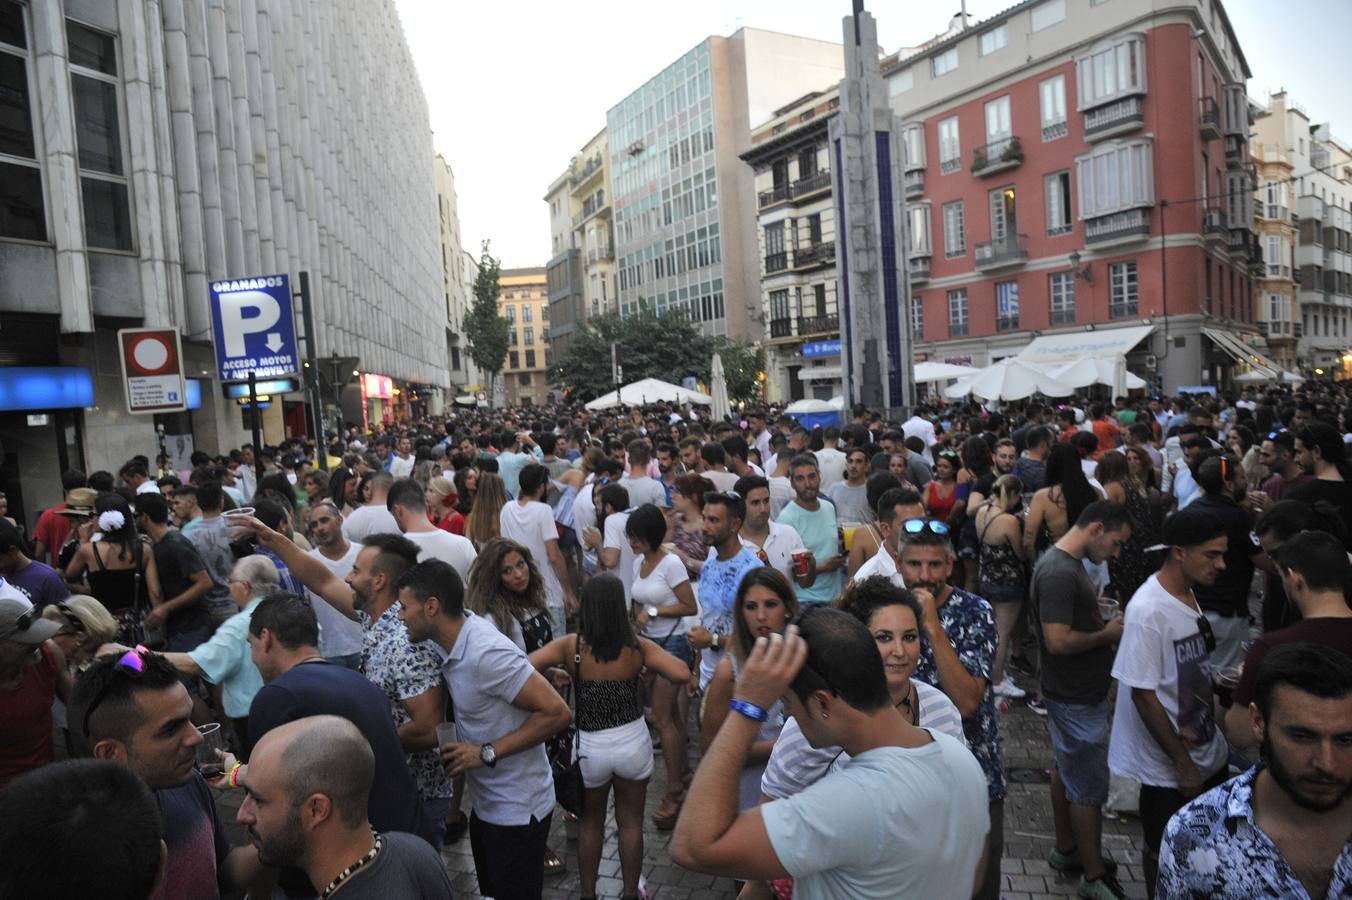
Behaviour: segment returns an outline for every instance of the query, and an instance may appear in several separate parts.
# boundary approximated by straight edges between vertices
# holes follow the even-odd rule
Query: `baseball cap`
[[[25,601],[11,597],[0,597],[0,640],[6,640],[28,645],[37,645],[54,636],[61,627],[56,623],[42,618],[38,609]]]
[[[1228,534],[1225,524],[1219,517],[1202,509],[1195,509],[1189,507],[1174,513],[1165,520],[1161,529],[1162,543],[1144,549],[1148,551],[1178,547],[1192,547]]]

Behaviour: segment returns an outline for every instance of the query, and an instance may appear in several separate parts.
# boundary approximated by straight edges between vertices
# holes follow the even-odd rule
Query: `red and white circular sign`
[[[132,336],[127,342],[126,353],[128,374],[151,376],[175,372],[177,368],[174,343],[169,336],[163,333],[152,332]]]

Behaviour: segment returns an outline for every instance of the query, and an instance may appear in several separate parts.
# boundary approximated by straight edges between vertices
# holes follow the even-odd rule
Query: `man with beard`
[[[309,538],[314,545],[308,553],[324,565],[338,578],[345,579],[362,547],[348,542],[342,532],[343,514],[333,501],[325,499],[310,504],[306,513],[309,521]],[[325,659],[354,670],[359,669],[363,639],[361,626],[308,591],[320,629],[319,649]]]
[[[1128,604],[1112,674],[1118,681],[1118,694],[1109,750],[1110,770],[1141,783],[1140,816],[1145,846],[1143,857],[1147,895],[1153,898],[1161,836],[1169,817],[1195,795],[1225,779],[1226,743],[1215,721],[1208,655],[1216,641],[1193,589],[1214,584],[1226,565],[1227,523],[1202,508],[1202,500],[1165,520],[1162,537],[1168,549],[1160,570],[1145,581]]]
[[[699,653],[699,688],[704,690],[732,640],[734,629],[733,621],[735,600],[738,588],[747,572],[764,564],[742,544],[740,532],[746,516],[745,500],[737,492],[706,492],[704,499],[702,535],[705,546],[713,550],[701,569],[699,579],[700,623],[689,628],[688,637],[692,648]]]
[[[322,898],[340,889],[343,900],[384,899],[390,897],[451,898],[451,884],[442,860],[423,840],[404,832],[375,833],[367,817],[367,804],[374,775],[374,756],[368,742],[350,721],[336,716],[311,716],[272,729],[257,743],[248,768],[245,797],[236,820],[246,827],[261,861],[270,866],[302,868]]]
[[[1260,741],[1263,764],[1194,799],[1169,821],[1161,847],[1157,896],[1164,898],[1209,897],[1345,897],[1352,893],[1352,701],[1352,658],[1329,647],[1296,643],[1273,648],[1259,667],[1254,703],[1249,706],[1252,729]]]
[[[139,648],[115,657],[101,659],[79,677],[72,695],[67,719],[86,755],[127,765],[155,792],[168,855],[158,898],[218,898],[226,890],[245,888],[259,872],[258,855],[252,848],[230,848],[209,787],[196,766],[196,749],[204,740],[190,719],[193,703],[174,666],[162,657]]]

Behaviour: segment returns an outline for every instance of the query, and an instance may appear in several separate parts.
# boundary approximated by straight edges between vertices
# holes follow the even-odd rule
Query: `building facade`
[[[461,238],[454,175],[452,169],[441,154],[437,154],[434,163],[437,195],[442,271],[442,284],[446,305],[446,365],[451,395],[458,396],[481,389],[482,378],[468,354],[464,326],[471,305],[473,280],[478,265],[471,265],[473,258],[465,251]]]
[[[508,349],[502,375],[505,386],[505,402],[512,406],[547,404],[553,389],[552,359],[547,336],[550,326],[550,302],[545,267],[501,270],[499,280],[501,291],[499,302],[500,315],[508,321]]]
[[[787,102],[838,80],[843,69],[840,44],[744,28],[727,37],[711,36],[657,74],[607,112],[609,171],[619,312],[626,316],[643,309],[685,312],[708,333],[760,341],[764,328],[757,318],[760,306],[759,247],[752,171],[737,157],[751,148],[750,130]]]
[[[1260,309],[1268,312],[1268,341],[1296,357],[1297,364],[1309,374],[1352,377],[1352,242],[1352,153],[1347,143],[1334,137],[1328,124],[1312,124],[1308,113],[1284,93],[1272,94],[1255,121],[1253,154],[1260,175],[1255,206],[1265,262]]]
[[[215,381],[208,285],[217,279],[309,271],[319,357],[354,357],[360,373],[383,375],[422,394],[447,386],[444,294],[427,105],[391,0],[373,3],[339,0],[323,8],[266,0],[220,5],[167,0],[3,0],[0,4],[0,62],[8,112],[0,153],[0,260],[1,378],[22,368],[59,366],[85,388],[75,398],[10,402],[0,421],[5,438],[3,485],[20,517],[58,501],[61,468],[115,469],[135,452],[155,456],[161,435],[183,437],[173,445],[221,452],[246,440],[245,419]],[[190,398],[200,396],[196,409],[165,416],[128,415],[116,344],[117,328],[140,325],[175,328],[181,335]],[[264,413],[265,441],[306,429],[300,394],[283,397]]]

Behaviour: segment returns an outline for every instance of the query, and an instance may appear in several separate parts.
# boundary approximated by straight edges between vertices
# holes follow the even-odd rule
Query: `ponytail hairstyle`
[[[1002,512],[1011,513],[1021,505],[1023,489],[1022,481],[1018,476],[1011,474],[1001,475],[993,484],[993,493],[997,506]]]

